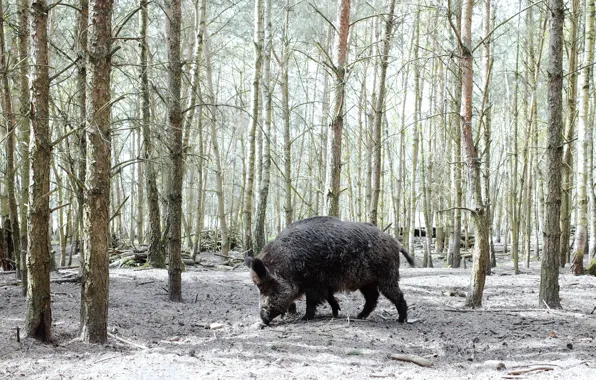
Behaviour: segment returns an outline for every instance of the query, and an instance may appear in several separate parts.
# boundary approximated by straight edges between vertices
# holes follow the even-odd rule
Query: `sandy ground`
[[[469,270],[403,268],[401,286],[410,307],[408,324],[398,324],[395,307],[382,297],[377,308],[366,321],[354,319],[364,301],[359,293],[339,294],[341,308],[340,317],[334,320],[328,307],[319,307],[317,320],[303,323],[298,314],[274,320],[269,328],[258,327],[258,293],[244,267],[231,271],[191,268],[183,274],[183,304],[170,303],[166,296],[167,274],[165,270],[115,269],[110,272],[109,342],[105,345],[86,345],[76,339],[79,321],[80,284],[52,284],[53,344],[40,344],[28,338],[16,343],[16,326],[23,326],[26,303],[11,275],[0,275],[0,379],[353,379],[376,378],[421,379],[485,379],[518,378],[541,379],[596,379],[596,313],[590,314],[596,306],[596,277],[573,277],[564,270],[560,280],[563,311],[538,310],[539,262],[533,264],[515,277],[509,265],[499,266],[487,280],[483,308],[478,310],[465,309],[463,296],[469,281]],[[415,355],[430,360],[432,367],[426,368],[412,363],[390,360],[389,354]],[[500,361],[506,368],[498,371],[492,361]],[[298,313],[304,313],[304,301],[298,304]],[[520,370],[533,370],[522,374],[515,374]],[[60,277],[69,272],[61,270]]]

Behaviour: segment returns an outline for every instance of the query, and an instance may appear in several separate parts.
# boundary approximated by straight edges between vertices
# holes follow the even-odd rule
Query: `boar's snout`
[[[267,315],[265,311],[261,311],[260,315],[262,320],[263,324],[268,325],[270,324],[271,320]]]

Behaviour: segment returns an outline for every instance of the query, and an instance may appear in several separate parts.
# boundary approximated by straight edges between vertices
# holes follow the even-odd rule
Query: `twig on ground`
[[[429,360],[421,357],[411,355],[399,354],[390,354],[389,357],[391,359],[400,361],[409,362],[425,367],[432,367],[433,363]]]
[[[555,369],[552,367],[548,367],[544,366],[542,367],[538,367],[530,368],[526,369],[514,370],[508,372],[507,375],[513,376],[517,376],[526,374],[531,372],[544,371],[551,371]]]
[[[140,286],[150,284],[155,282],[155,280],[149,280],[151,281],[147,281],[136,284],[136,286]]]
[[[129,345],[136,348],[143,349],[147,349],[147,347],[143,345],[136,343],[133,342],[117,336],[114,334],[108,332],[108,336],[116,340]]]
[[[550,306],[547,304],[545,300],[543,300],[544,305],[545,305],[548,310],[551,310]]]

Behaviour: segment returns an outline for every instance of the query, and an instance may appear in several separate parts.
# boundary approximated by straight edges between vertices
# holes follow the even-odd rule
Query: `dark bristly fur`
[[[255,258],[247,258],[246,263],[251,269],[251,275],[260,292],[260,315],[266,325],[275,317],[286,312],[297,298],[306,295],[306,312],[304,319],[314,319],[317,306],[326,301],[331,305],[334,317],[340,306],[333,295],[335,292],[360,290],[365,299],[365,305],[357,318],[365,318],[375,309],[379,295],[382,294],[395,304],[399,315],[398,322],[407,321],[407,305],[398,284],[399,277],[400,251],[410,265],[414,265],[413,260],[397,240],[369,223],[348,222],[332,217],[319,216],[306,219],[293,223],[280,233],[275,240],[266,245],[261,253]]]

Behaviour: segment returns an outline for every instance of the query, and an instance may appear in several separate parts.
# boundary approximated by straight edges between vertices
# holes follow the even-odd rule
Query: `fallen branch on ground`
[[[514,370],[507,372],[507,375],[513,376],[517,376],[526,374],[531,372],[544,371],[551,371],[555,369],[552,367],[533,367],[535,368],[522,369],[518,370]]]
[[[432,367],[433,363],[429,360],[421,357],[411,355],[399,354],[390,354],[389,357],[391,359],[405,362],[409,362],[425,367]]]
[[[134,347],[137,348],[143,349],[147,349],[147,347],[140,344],[135,343],[127,340],[123,338],[119,337],[114,334],[108,332],[108,336],[116,340]]]

